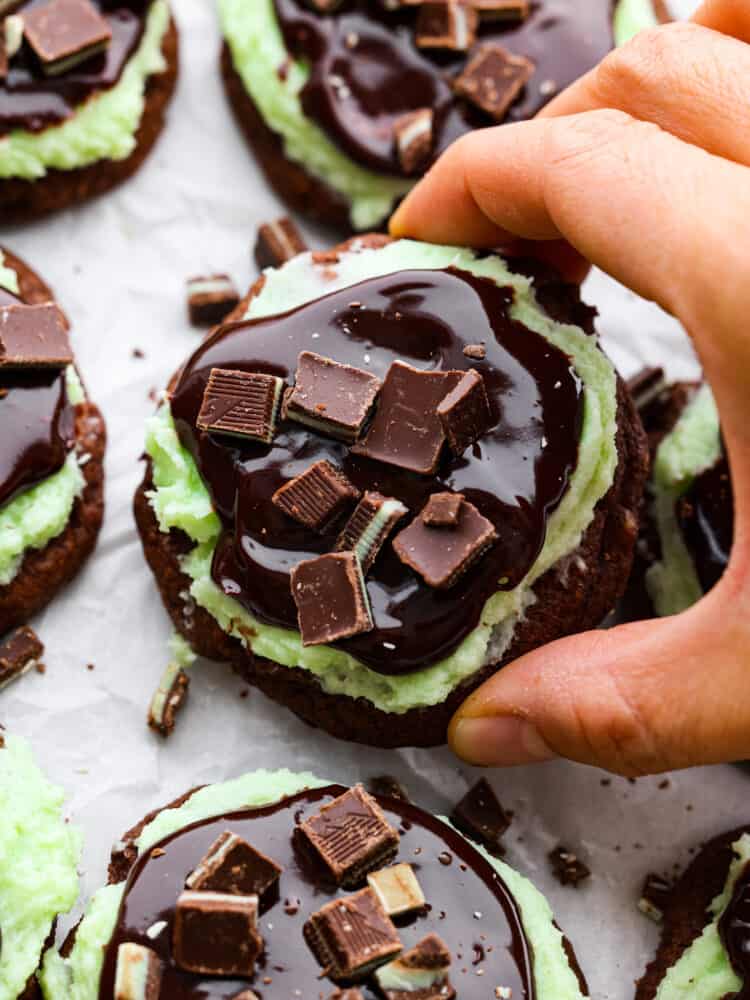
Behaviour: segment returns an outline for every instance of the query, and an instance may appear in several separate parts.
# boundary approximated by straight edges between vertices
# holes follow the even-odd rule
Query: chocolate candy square
[[[482,844],[494,854],[504,854],[501,840],[511,824],[512,814],[504,809],[488,781],[483,778],[476,783],[454,808],[450,818],[454,825],[470,838]]]
[[[265,224],[259,228],[254,252],[256,263],[261,270],[271,267],[277,267],[306,251],[308,247],[294,222],[289,217],[283,217],[273,222]]]
[[[245,438],[270,444],[274,436],[283,387],[282,379],[267,374],[212,368],[204,393],[201,409],[197,419],[197,426],[199,430]]]
[[[374,405],[381,386],[380,380],[370,373],[305,350],[299,355],[294,390],[285,397],[283,416],[310,427],[324,435],[351,443],[357,439]]]
[[[483,377],[475,369],[470,369],[440,403],[437,410],[452,452],[459,456],[485,433],[492,425],[492,417]]]
[[[0,689],[21,676],[37,664],[44,651],[44,646],[34,631],[29,626],[23,626],[8,634],[0,643]]]
[[[177,714],[181,709],[187,698],[190,680],[186,672],[180,668],[178,664],[172,663],[166,669],[160,680],[159,685],[152,699],[149,710],[148,723],[150,727],[164,737],[170,736],[175,727]]]
[[[457,0],[444,0],[444,2],[424,2],[420,6],[415,32],[415,40],[418,47],[428,49],[442,49],[458,51],[468,51],[474,43],[478,26],[478,14],[473,8]]]
[[[320,460],[278,489],[272,496],[272,502],[287,515],[315,531],[322,532],[361,496],[359,491],[342,472],[326,460]]]
[[[123,943],[118,946],[114,993],[114,1000],[158,1000],[160,992],[162,973],[162,962],[152,950],[137,943]]]
[[[498,43],[485,43],[469,61],[463,71],[453,82],[454,90],[498,122],[502,122],[511,106],[520,95],[528,81],[535,73],[535,65],[528,59],[511,53]]]
[[[447,492],[441,492],[431,496],[420,515],[424,523],[432,527],[457,527],[459,520],[460,514],[464,499],[462,494]]]
[[[482,20],[507,20],[511,22],[524,21],[530,14],[530,0],[468,0],[469,5],[479,13]]]
[[[371,970],[401,951],[402,946],[398,932],[373,891],[367,888],[351,896],[333,900],[314,913],[304,927],[305,939],[328,976],[334,980],[357,980],[365,978]]]
[[[403,172],[408,175],[414,173],[424,166],[426,161],[430,159],[432,153],[434,140],[434,114],[431,108],[425,108],[400,117],[396,121],[394,125],[394,132],[397,152]]]
[[[420,885],[411,865],[407,863],[402,863],[383,868],[369,874],[367,878],[370,888],[375,892],[387,913],[391,917],[403,915],[424,907],[426,901]]]
[[[399,838],[397,830],[389,824],[377,802],[360,784],[322,807],[317,814],[300,824],[300,831],[316,854],[325,865],[336,884],[351,887],[357,885],[369,871],[379,867],[398,850]]]
[[[365,577],[374,563],[383,545],[398,521],[408,513],[408,509],[399,501],[393,498],[388,498],[374,491],[367,491],[360,501],[336,542],[335,551],[352,551],[358,556],[363,573]]]
[[[234,308],[239,304],[240,296],[230,277],[226,273],[192,278],[187,281],[188,308],[189,320],[193,326],[211,326],[221,323]]]
[[[331,553],[301,562],[291,572],[291,587],[298,613],[298,622],[304,646],[325,644],[371,630],[373,626],[369,601],[359,560],[353,552]]]
[[[47,3],[24,11],[25,34],[29,44],[40,61],[44,74],[52,76],[61,74],[104,50],[109,45],[112,35],[109,23],[89,0],[51,0]]]
[[[412,948],[406,951],[393,961],[383,966],[376,971],[375,975],[380,991],[387,1000],[403,1000],[411,994],[422,1000],[452,1000],[456,993],[448,978],[451,961],[451,955],[446,945],[437,934],[431,933]]]
[[[211,891],[241,896],[263,896],[279,879],[282,869],[270,858],[258,851],[246,841],[230,831],[225,831],[210,847],[199,863],[186,880],[186,887],[192,890]]]
[[[262,940],[257,930],[258,896],[237,896],[220,893],[185,891],[178,897],[173,926],[173,958],[178,967],[186,971],[205,975],[228,976],[249,976],[253,974],[255,962],[262,950]]]
[[[0,307],[0,368],[62,368],[74,362],[65,322],[58,307],[52,303],[38,305],[13,305]]]
[[[364,439],[352,448],[353,453],[423,474],[432,474],[437,467],[445,438],[445,432],[436,408],[462,376],[462,372],[452,371],[444,372],[420,370],[397,360],[390,367],[383,385],[376,414]]]
[[[463,502],[458,523],[453,529],[429,527],[421,516],[414,519],[409,526],[399,533],[394,540],[393,546],[400,560],[420,575],[428,585],[437,589],[450,589],[497,540],[497,533],[492,523],[482,515],[470,502]]]

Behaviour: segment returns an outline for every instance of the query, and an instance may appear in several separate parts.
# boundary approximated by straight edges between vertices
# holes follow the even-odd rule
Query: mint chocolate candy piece
[[[432,527],[454,527],[458,524],[461,510],[464,500],[463,495],[449,492],[441,492],[431,496],[420,515],[424,523]]]
[[[63,73],[103,51],[111,42],[112,32],[107,21],[89,0],[50,0],[50,2],[30,9],[24,13],[25,35],[32,49],[38,58],[46,75],[53,76]]]
[[[591,872],[587,865],[574,853],[564,846],[560,845],[549,853],[548,857],[552,868],[553,873],[561,885],[576,887],[591,876]]]
[[[421,2],[415,30],[415,39],[417,47],[428,49],[441,49],[467,52],[475,42],[479,20],[477,12],[471,7],[458,0],[444,0],[444,2]]]
[[[297,607],[299,628],[304,646],[325,644],[372,630],[373,622],[362,570],[357,556],[352,552],[326,554],[300,563],[291,572],[291,590]]]
[[[459,456],[485,433],[492,426],[492,417],[483,377],[475,369],[469,369],[453,389],[448,393],[438,406],[437,411],[452,452]]]
[[[38,305],[16,304],[0,308],[0,369],[21,368],[44,368],[59,369],[73,363],[73,356],[65,323],[58,307],[52,303]]]
[[[174,919],[173,936],[173,959],[177,966],[185,971],[204,975],[227,976],[251,976],[254,970],[255,962],[262,950],[262,940],[257,930],[258,896],[238,896],[212,892],[185,891],[178,898]]]
[[[432,153],[434,141],[434,112],[429,108],[424,108],[399,117],[394,124],[394,132],[397,152],[403,172],[407,175],[413,174],[425,165],[426,161],[430,159]]]
[[[195,326],[212,326],[221,323],[232,310],[239,304],[240,296],[230,277],[224,273],[214,275],[194,277],[188,280],[187,285],[189,321]]]
[[[526,84],[535,73],[535,64],[528,59],[511,53],[498,43],[486,43],[480,47],[477,53],[469,61],[463,71],[453,82],[454,90],[497,122],[503,121],[512,105],[521,94]]]
[[[269,445],[274,436],[283,387],[282,379],[267,374],[212,368],[204,393],[201,409],[197,419],[198,430],[256,440]]]
[[[278,880],[282,871],[280,866],[231,831],[225,831],[210,847],[199,863],[186,880],[186,887],[191,890],[220,892],[231,895],[262,897]]]
[[[360,501],[336,542],[335,551],[352,551],[359,557],[362,573],[366,576],[374,563],[383,545],[399,520],[408,513],[408,509],[398,500],[386,497],[377,492],[367,491]]]
[[[400,560],[420,575],[429,586],[438,589],[450,589],[496,541],[498,536],[493,524],[470,503],[464,500],[457,525],[452,529],[430,527],[421,516],[414,519],[409,526],[399,533],[392,544]]]
[[[9,634],[0,643],[0,689],[12,681],[20,677],[37,664],[44,651],[44,646],[34,631],[29,626],[22,626]]]
[[[464,373],[457,371],[423,371],[397,360],[390,367],[382,387],[378,407],[369,430],[363,440],[352,448],[352,453],[427,475],[435,472],[445,440],[445,431],[436,410],[449,391],[457,385]]]
[[[118,947],[115,979],[114,1000],[158,1000],[161,986],[162,964],[155,952],[141,944],[126,942]]]
[[[377,802],[360,784],[324,806],[314,816],[300,824],[300,832],[326,867],[336,884],[351,887],[362,881],[369,871],[380,867],[396,853],[400,839],[397,830],[389,824]]]
[[[164,672],[160,680],[159,685],[152,699],[148,716],[148,723],[149,727],[164,737],[168,737],[175,728],[177,714],[185,703],[188,695],[190,679],[186,672],[176,663],[170,663]]]
[[[445,944],[437,934],[431,933],[391,962],[378,969],[375,974],[380,991],[387,1000],[407,1000],[408,996],[422,1000],[451,1000],[456,994],[448,978],[451,962],[450,952]]]
[[[312,530],[322,532],[348,507],[359,498],[360,492],[341,471],[326,460],[320,460],[277,490],[272,497],[272,503],[286,514]]]
[[[517,22],[525,20],[530,14],[530,0],[465,0],[469,5],[478,12],[482,20],[507,20],[511,22]]]
[[[310,427],[324,435],[350,443],[356,441],[374,405],[381,386],[380,380],[369,372],[347,365],[305,350],[299,355],[294,387],[293,391],[285,396],[283,416]]]
[[[308,248],[295,223],[289,217],[283,217],[273,222],[264,224],[259,228],[254,252],[256,262],[260,270],[278,267],[299,254],[305,252]]]
[[[492,787],[486,779],[482,778],[476,783],[454,808],[450,818],[452,823],[471,839],[480,843],[495,854],[503,854],[502,839],[512,822],[512,813],[505,810],[499,801]]]
[[[312,915],[304,927],[305,939],[328,976],[334,980],[357,980],[365,978],[372,970],[401,951],[402,946],[398,932],[373,891],[367,888],[351,896],[333,900]]]

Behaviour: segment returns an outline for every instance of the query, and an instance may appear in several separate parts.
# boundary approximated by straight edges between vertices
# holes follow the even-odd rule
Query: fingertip
[[[556,758],[557,754],[546,743],[534,725],[523,719],[511,716],[491,717],[465,717],[459,712],[452,721],[449,728],[449,743],[454,753],[464,761],[475,766],[513,766],[546,761]]]

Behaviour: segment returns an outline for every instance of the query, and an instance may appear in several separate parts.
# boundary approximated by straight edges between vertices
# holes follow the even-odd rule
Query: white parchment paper
[[[185,320],[184,281],[190,275],[226,269],[243,288],[256,276],[249,250],[258,224],[283,212],[257,170],[231,120],[217,74],[218,30],[211,0],[174,0],[182,41],[182,76],[165,135],[139,175],[117,193],[52,220],[20,229],[0,228],[0,240],[31,263],[52,284],[73,323],[78,360],[91,393],[106,415],[109,431],[106,517],[97,552],[75,583],[35,623],[47,647],[45,675],[32,674],[0,694],[0,720],[31,741],[46,772],[68,790],[70,817],[85,830],[82,900],[104,881],[110,845],[147,812],[196,784],[225,779],[252,768],[290,766],[347,783],[386,771],[399,777],[420,804],[447,811],[477,776],[443,750],[392,753],[348,746],[310,729],[254,691],[241,700],[242,684],[225,668],[201,662],[194,669],[190,699],[173,737],[165,745],[145,728],[145,709],[167,658],[168,621],[141,553],[131,513],[131,498],[142,473],[143,421],[154,408],[148,392],[159,387],[200,340]],[[737,767],[717,767],[672,776],[666,789],[658,779],[604,783],[599,772],[563,762],[532,768],[517,768],[492,775],[502,801],[517,814],[508,838],[509,860],[549,894],[560,922],[572,937],[596,999],[626,1000],[656,943],[657,929],[636,911],[642,876],[687,862],[692,845],[749,818],[750,777]],[[684,334],[669,317],[597,273],[584,292],[599,308],[607,348],[626,375],[645,362],[662,361],[675,378],[695,373],[694,359]],[[582,854],[593,868],[593,879],[577,891],[560,887],[548,873],[546,853],[561,841]]]

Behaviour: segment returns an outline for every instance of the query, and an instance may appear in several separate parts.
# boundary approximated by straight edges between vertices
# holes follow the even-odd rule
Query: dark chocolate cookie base
[[[0,586],[0,635],[26,622],[50,602],[58,591],[75,576],[95,546],[103,515],[104,503],[103,483],[104,475],[103,462],[106,440],[106,432],[103,419],[96,405],[86,402],[75,407],[76,437],[79,454],[88,453],[91,457],[82,468],[85,481],[84,493],[75,503],[66,529],[42,549],[27,551],[15,577],[7,586]],[[54,297],[49,288],[26,264],[6,251],[5,260],[18,272],[22,299],[30,303],[47,301]]]
[[[750,827],[743,827],[715,838],[707,843],[685,871],[671,892],[664,916],[660,943],[656,955],[637,984],[635,1000],[654,1000],[661,982],[668,971],[679,959],[687,949],[702,933],[707,923],[706,913],[712,901],[723,890],[732,856],[731,846],[743,833],[750,832]]]
[[[576,551],[541,577],[533,588],[538,598],[517,628],[514,641],[502,659],[477,671],[440,705],[414,709],[399,715],[379,710],[367,700],[326,693],[312,674],[299,668],[288,668],[254,655],[237,640],[225,633],[209,613],[195,604],[189,594],[191,580],[180,571],[179,560],[193,545],[181,531],[161,532],[146,494],[151,487],[150,463],[134,500],[134,512],[146,557],[175,628],[199,654],[211,659],[231,661],[237,673],[272,699],[291,709],[298,717],[340,739],[386,748],[445,744],[448,723],[461,702],[496,670],[527,652],[553,640],[598,626],[612,609],[625,588],[630,571],[637,532],[639,509],[648,466],[647,443],[637,414],[623,383],[618,379],[618,465],[613,485],[596,507],[595,516]],[[263,284],[262,277],[229,319],[240,318]],[[381,246],[387,239],[375,234],[362,238],[368,246]]]
[[[178,71],[178,36],[176,24],[172,20],[162,45],[162,51],[167,62],[167,68],[163,73],[153,75],[147,80],[144,111],[136,135],[136,145],[131,155],[122,161],[100,160],[85,167],[69,170],[50,169],[41,179],[31,180],[12,178],[0,180],[0,218],[7,224],[20,223],[51,214],[104,193],[126,180],[137,171],[152,149],[164,126],[166,109],[175,88]]]
[[[221,55],[221,72],[226,93],[237,122],[263,170],[268,182],[282,200],[292,209],[341,233],[353,232],[348,201],[324,183],[311,175],[300,165],[293,162],[286,157],[281,138],[266,123],[246,89],[242,80],[234,67],[228,43],[223,43]]]

